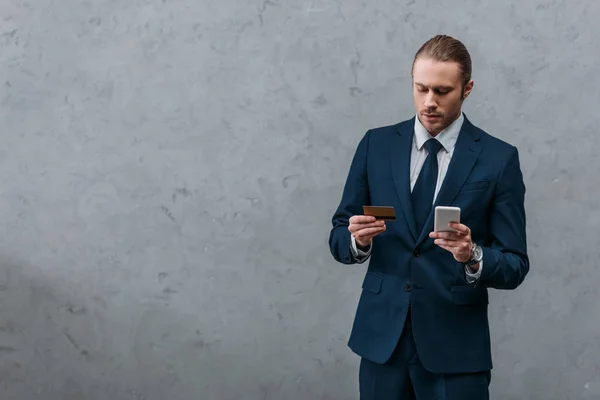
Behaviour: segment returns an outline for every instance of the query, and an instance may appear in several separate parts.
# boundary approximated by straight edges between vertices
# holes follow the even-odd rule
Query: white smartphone
[[[434,231],[439,232],[453,232],[457,231],[447,226],[451,222],[455,222],[460,223],[460,216],[461,210],[459,207],[441,206],[436,206],[435,210],[434,219]]]

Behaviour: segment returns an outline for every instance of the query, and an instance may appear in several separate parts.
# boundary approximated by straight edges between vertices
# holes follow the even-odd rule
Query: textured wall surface
[[[528,231],[532,270],[517,292],[492,292],[490,308],[495,367],[491,387],[493,400],[583,400],[600,399],[600,242],[598,105],[600,101],[597,55],[600,3],[594,0],[481,2],[401,1],[153,0],[37,1],[0,0],[0,117],[2,132],[0,162],[0,398],[12,400],[191,399],[357,399],[358,358],[345,347],[366,265],[349,267],[334,263],[327,246],[331,215],[336,208],[355,146],[367,129],[396,122],[413,116],[409,69],[419,44],[438,33],[452,34],[465,42],[473,56],[475,89],[464,108],[472,122],[519,147],[527,186]]]

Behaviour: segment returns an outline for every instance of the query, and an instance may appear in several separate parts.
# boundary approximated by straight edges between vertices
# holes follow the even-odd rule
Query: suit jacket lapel
[[[459,192],[462,186],[470,174],[474,166],[481,151],[480,139],[480,135],[476,128],[469,122],[465,115],[465,119],[455,146],[454,152],[447,171],[446,175],[423,230],[420,234],[416,244],[421,243],[429,237],[429,233],[433,230],[434,214],[434,210],[437,205],[451,205]]]
[[[414,218],[411,198],[410,185],[410,169],[412,142],[414,134],[414,116],[413,118],[398,126],[398,134],[393,137],[391,145],[390,157],[391,172],[407,223],[414,240],[418,237],[418,234]]]

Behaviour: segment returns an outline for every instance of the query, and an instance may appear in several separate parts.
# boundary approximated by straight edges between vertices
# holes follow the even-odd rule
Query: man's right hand
[[[385,221],[379,220],[372,216],[357,215],[350,217],[348,229],[354,238],[357,244],[358,245],[364,248],[369,247],[373,238],[386,230]]]

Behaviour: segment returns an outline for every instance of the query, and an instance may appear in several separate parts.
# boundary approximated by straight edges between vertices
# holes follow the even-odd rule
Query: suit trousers
[[[409,311],[404,329],[395,351],[385,364],[378,364],[362,358],[360,363],[359,374],[360,400],[489,400],[489,393],[488,389],[491,377],[490,371],[460,374],[438,374],[430,372],[424,368],[419,359],[415,345]]]

